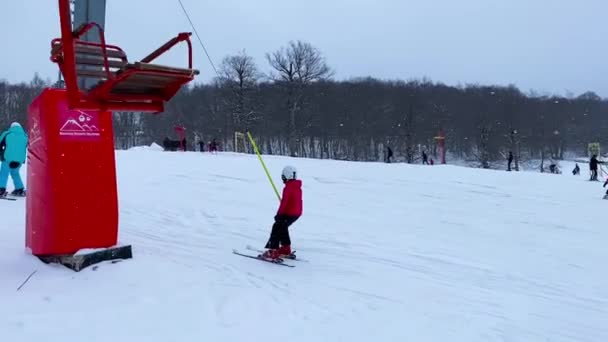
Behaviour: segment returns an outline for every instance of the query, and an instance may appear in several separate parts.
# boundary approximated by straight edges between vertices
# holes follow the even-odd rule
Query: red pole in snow
[[[446,154],[445,147],[445,135],[443,129],[440,129],[439,135],[433,138],[438,141],[439,152],[440,154],[441,164],[446,164],[446,160],[445,155]]]
[[[180,141],[180,147],[182,151],[185,151],[184,141],[185,139],[185,131],[186,131],[185,127],[180,125],[176,125],[174,128],[174,129],[176,133],[179,137]]]

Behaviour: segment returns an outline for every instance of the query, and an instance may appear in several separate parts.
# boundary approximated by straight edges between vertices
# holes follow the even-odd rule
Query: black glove
[[[9,168],[14,169],[18,168],[21,164],[19,162],[13,161],[9,163]]]

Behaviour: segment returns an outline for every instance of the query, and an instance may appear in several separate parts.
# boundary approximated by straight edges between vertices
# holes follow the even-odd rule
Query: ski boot
[[[26,193],[24,189],[15,189],[15,190],[11,192],[11,195],[15,197],[25,197],[26,195]]]
[[[0,198],[5,197],[9,194],[8,193],[5,188],[0,188]]]
[[[277,262],[281,262],[283,261],[280,256],[279,249],[268,249],[262,254],[258,255],[259,258],[262,258],[270,261]]]
[[[291,248],[288,244],[287,246],[281,246],[278,250],[278,252],[281,258],[290,259],[296,259],[296,256],[294,252],[292,252]]]

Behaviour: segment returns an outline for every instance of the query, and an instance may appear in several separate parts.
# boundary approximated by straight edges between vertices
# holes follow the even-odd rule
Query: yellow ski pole
[[[277,189],[262,158],[255,142],[252,136],[249,131],[247,131],[248,137],[253,147],[255,152],[258,157],[267,176],[270,182],[279,201],[281,201],[281,198]]]

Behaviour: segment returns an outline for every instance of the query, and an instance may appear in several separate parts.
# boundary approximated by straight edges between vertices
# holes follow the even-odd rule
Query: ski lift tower
[[[164,111],[165,105],[184,86],[193,80],[200,72],[193,68],[191,32],[182,32],[139,61],[130,61],[122,48],[105,42],[105,0],[56,0],[58,4],[61,36],[52,40],[50,46],[50,60],[58,65],[66,86],[45,88],[28,109],[28,129],[29,141],[28,152],[25,243],[28,250],[44,262],[57,262],[77,271],[85,267],[106,260],[131,258],[131,247],[118,245],[118,202],[112,111],[128,112],[159,113]],[[184,65],[179,67],[156,64],[152,62],[179,43],[187,43],[187,54],[184,59]],[[133,21],[132,30],[137,31],[136,19],[149,20],[150,14],[144,10]],[[127,30],[124,35],[135,34]]]
[[[91,22],[95,22],[103,29],[105,29],[106,3],[106,0],[70,0],[72,18],[71,21],[73,30],[84,24]],[[93,34],[93,32],[89,31],[84,34],[81,39],[84,41],[100,43],[98,35]],[[79,81],[79,86],[83,88],[90,86],[92,81],[83,76]],[[62,87],[63,83],[61,69],[59,71],[57,87]],[[95,68],[88,68],[94,70],[94,69]]]

